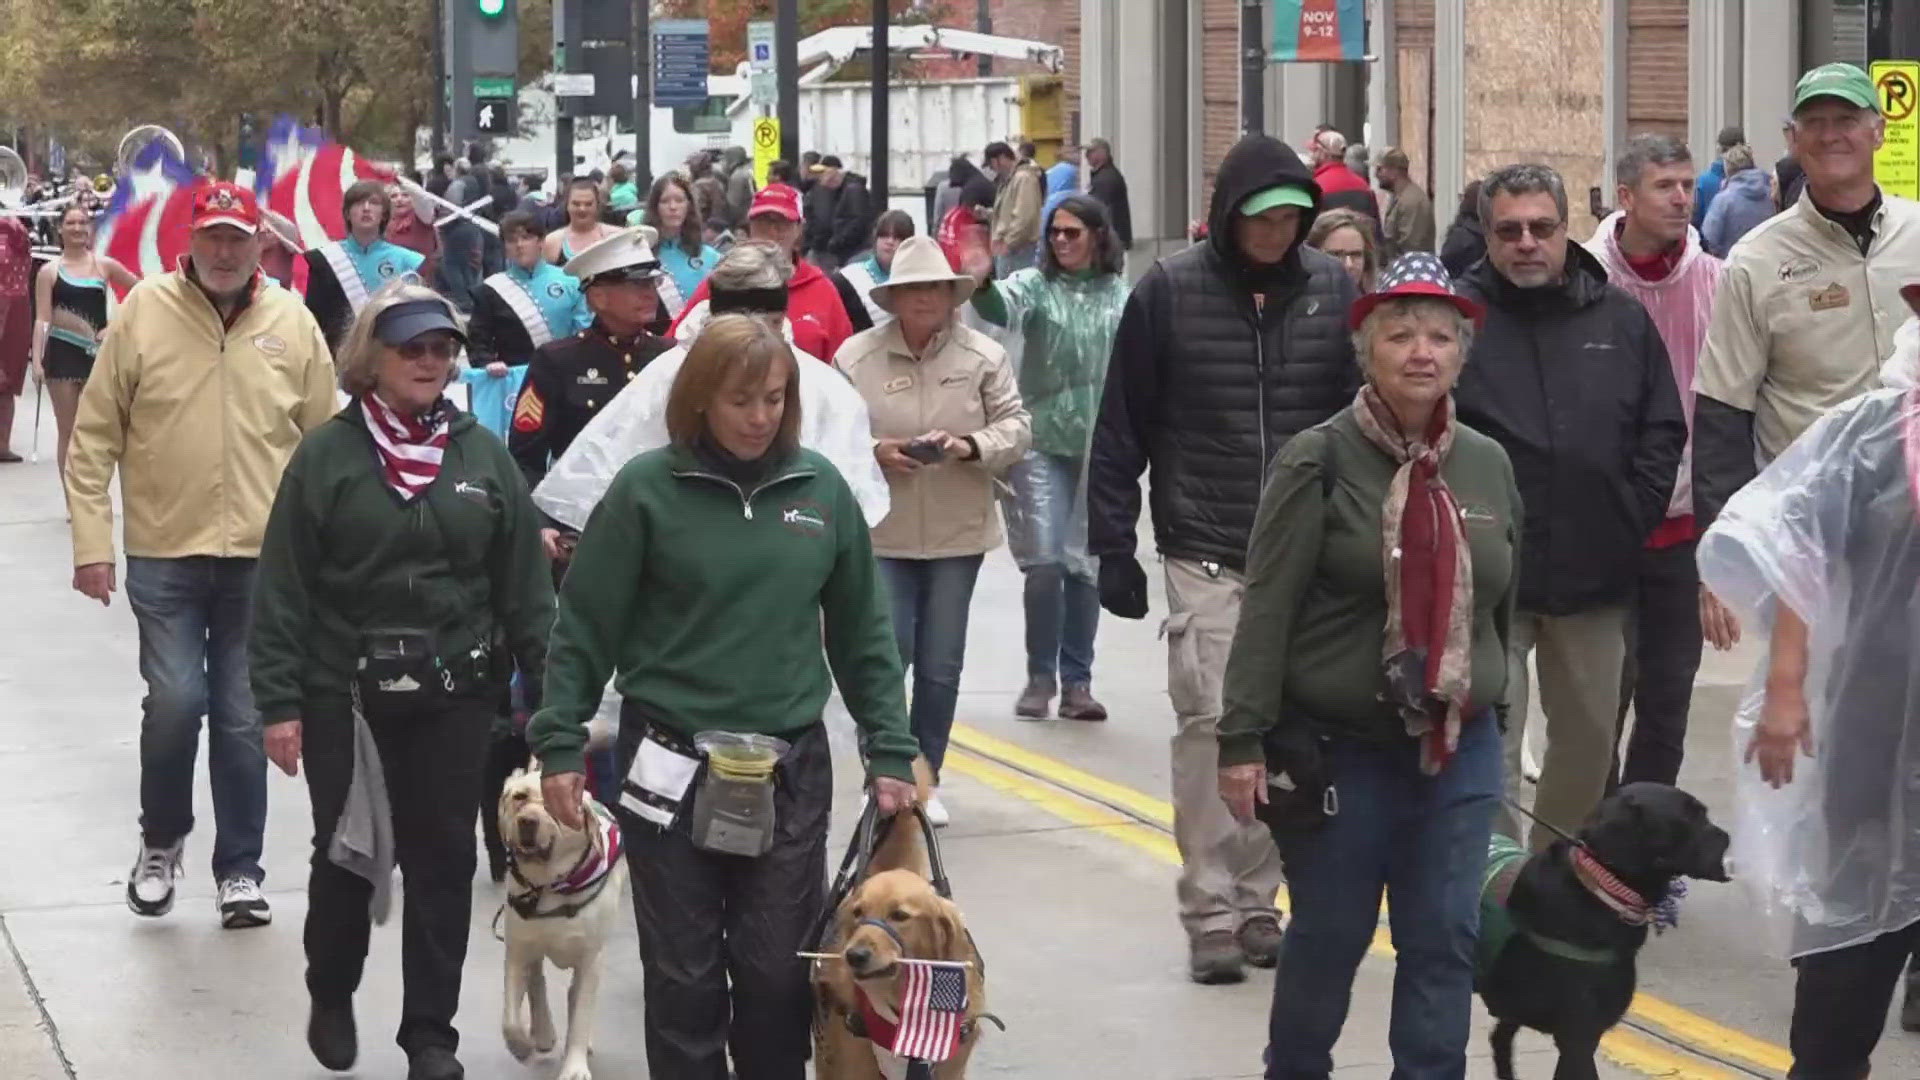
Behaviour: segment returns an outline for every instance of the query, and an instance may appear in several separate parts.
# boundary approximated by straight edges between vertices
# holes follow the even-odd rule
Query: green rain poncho
[[[1086,556],[1085,469],[1112,346],[1129,286],[1121,274],[1061,273],[1051,278],[1030,267],[983,288],[972,300],[978,316],[1007,332],[1003,337],[1018,375],[1020,393],[1032,418],[1033,443],[1027,459],[1008,473],[1013,497],[1003,501],[1011,551],[1022,568],[1061,561],[1083,579],[1093,580],[1093,561]]]

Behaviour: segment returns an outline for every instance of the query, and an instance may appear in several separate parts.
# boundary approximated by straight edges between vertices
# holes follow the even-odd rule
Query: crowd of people
[[[418,1079],[459,1077],[457,1011],[480,818],[512,766],[537,760],[548,805],[566,827],[617,804],[641,931],[649,1066],[663,1075],[802,1077],[810,1011],[803,938],[822,904],[832,773],[821,713],[836,684],[861,734],[869,797],[888,815],[915,804],[914,759],[929,768],[931,821],[949,821],[938,785],[963,673],[969,611],[985,555],[1006,544],[1023,575],[1027,680],[1011,711],[1025,719],[1106,720],[1092,685],[1099,613],[1144,619],[1152,590],[1137,546],[1143,509],[1163,567],[1178,907],[1196,983],[1239,982],[1248,966],[1276,968],[1266,1076],[1326,1076],[1386,890],[1398,963],[1390,1042],[1399,1075],[1463,1075],[1488,832],[1543,849],[1621,783],[1678,780],[1701,649],[1765,634],[1772,662],[1748,754],[1776,787],[1811,753],[1820,787],[1784,859],[1847,910],[1912,891],[1900,798],[1913,764],[1904,729],[1863,719],[1906,714],[1915,404],[1889,355],[1909,303],[1920,312],[1920,210],[1873,183],[1883,119],[1865,73],[1832,63],[1801,78],[1787,129],[1793,162],[1764,191],[1736,129],[1703,174],[1679,140],[1642,134],[1616,157],[1616,210],[1577,243],[1563,177],[1543,164],[1506,164],[1473,183],[1444,242],[1405,152],[1368,153],[1323,127],[1302,152],[1268,135],[1243,136],[1219,164],[1199,242],[1128,271],[1132,213],[1108,143],[1095,139],[1043,169],[1030,143],[996,142],[937,178],[924,233],[832,155],[777,166],[757,190],[740,154],[705,155],[645,188],[629,169],[561,181],[558,207],[512,200],[482,160],[437,178],[457,206],[492,198],[497,234],[461,217],[426,252],[405,240],[429,214],[377,182],[344,193],[348,237],[309,253],[305,303],[261,272],[266,218],[247,189],[211,182],[194,199],[190,257],[132,289],[108,325],[104,295],[130,275],[90,252],[88,216],[61,220],[62,256],[39,273],[33,370],[72,389],[57,400],[77,591],[104,604],[118,588],[110,479],[122,478],[126,588],[142,645],[141,838],[125,901],[144,917],[167,913],[192,822],[192,775],[202,717],[209,730],[219,917],[235,929],[271,922],[260,866],[267,762],[307,776],[315,827],[305,933],[311,1049],[331,1069],[356,1060],[355,988],[396,862],[405,878],[403,1045]],[[1796,927],[1795,1076],[1862,1076],[1918,925],[1900,901],[1842,927],[1805,908]],[[767,846],[747,863],[704,840],[687,807],[704,737],[755,736],[780,755]],[[1517,791],[1533,667],[1549,742],[1527,821],[1501,807]],[[390,830],[371,860],[342,855],[371,820]],[[0,260],[0,305],[22,291]],[[490,836],[496,881],[511,844]]]

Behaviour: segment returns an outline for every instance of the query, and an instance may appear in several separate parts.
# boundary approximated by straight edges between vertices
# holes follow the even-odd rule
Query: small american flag
[[[945,1061],[958,1047],[968,1001],[966,968],[958,964],[903,959],[899,962],[904,966],[900,1017],[891,1049],[893,1053],[930,1062]]]

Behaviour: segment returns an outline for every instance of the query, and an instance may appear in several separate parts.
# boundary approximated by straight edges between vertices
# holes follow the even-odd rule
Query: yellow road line
[[[1153,854],[1168,865],[1180,866],[1178,850],[1168,833],[1111,809],[1115,806],[1170,830],[1173,810],[1167,802],[961,724],[954,725],[949,763],[960,773],[1033,804],[1070,823],[1092,828]],[[1735,1059],[1781,1075],[1791,1067],[1791,1053],[1784,1048],[1725,1026],[1649,994],[1638,993],[1630,1009],[1634,1018],[1660,1028],[1679,1042],[1717,1056]],[[1602,1045],[1609,1055],[1631,1055],[1639,1064],[1621,1063],[1651,1076],[1671,1076],[1679,1080],[1716,1080],[1736,1074],[1695,1061],[1625,1029],[1616,1028]],[[1390,941],[1384,928],[1376,932],[1372,950],[1379,955],[1391,955]],[[1663,1062],[1666,1057],[1686,1068]],[[1284,892],[1278,902],[1284,910]]]

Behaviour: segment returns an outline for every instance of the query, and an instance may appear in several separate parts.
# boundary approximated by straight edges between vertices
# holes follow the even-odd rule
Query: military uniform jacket
[[[597,324],[578,335],[548,343],[535,350],[515,406],[508,446],[532,488],[544,477],[551,461],[561,456],[595,413],[624,388],[652,359],[672,347],[672,340],[646,333],[627,338],[615,338]]]

